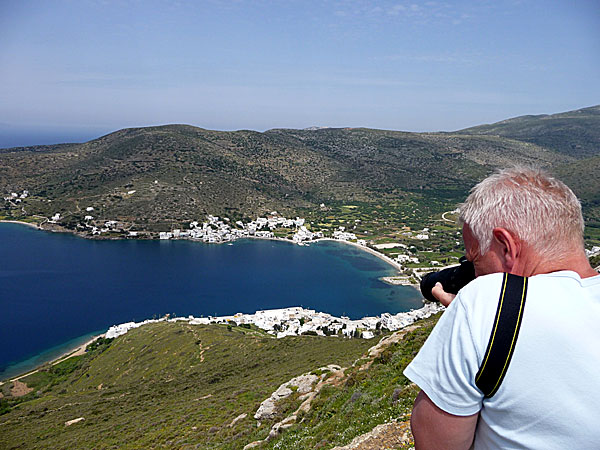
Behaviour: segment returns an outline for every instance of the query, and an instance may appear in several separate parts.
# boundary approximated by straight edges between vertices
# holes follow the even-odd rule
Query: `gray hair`
[[[492,230],[496,227],[502,227],[513,233],[533,248],[540,256],[557,257],[577,245],[582,246],[584,225],[580,202],[572,191],[564,183],[540,170],[533,168],[515,167],[498,171],[475,186],[466,200],[460,207],[459,221],[468,225],[479,244],[479,254],[485,254],[489,249],[492,239]]]

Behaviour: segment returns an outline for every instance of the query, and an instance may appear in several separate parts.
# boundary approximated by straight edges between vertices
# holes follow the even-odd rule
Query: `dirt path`
[[[447,214],[452,213],[456,213],[456,211],[445,211],[441,216],[441,217],[444,221],[452,223],[456,223],[456,221],[454,220],[449,219],[444,216]]]
[[[208,347],[203,347],[199,336],[193,326],[187,325],[186,328],[190,331],[191,331],[199,346],[201,350],[200,355],[200,363],[204,362],[204,354],[206,350],[210,349],[209,345]]]

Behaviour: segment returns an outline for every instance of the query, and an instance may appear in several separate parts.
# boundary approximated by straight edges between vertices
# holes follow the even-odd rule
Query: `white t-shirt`
[[[600,449],[600,276],[582,279],[572,270],[529,277],[526,302],[517,343],[509,367],[498,391],[491,399],[485,399],[475,384],[475,378],[486,350],[497,307],[503,274],[499,273],[479,277],[462,289],[443,315],[413,362],[405,369],[404,374],[421,388],[438,407],[450,414],[464,416],[481,412],[474,445],[474,449],[538,449],[542,450]]]

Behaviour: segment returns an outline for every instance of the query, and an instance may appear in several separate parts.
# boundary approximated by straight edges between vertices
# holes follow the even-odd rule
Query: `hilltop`
[[[493,135],[532,143],[578,159],[582,159],[587,157],[596,156],[600,153],[600,105],[567,112],[549,115],[530,115],[522,116],[487,125],[483,125],[461,130],[460,134],[485,135]]]

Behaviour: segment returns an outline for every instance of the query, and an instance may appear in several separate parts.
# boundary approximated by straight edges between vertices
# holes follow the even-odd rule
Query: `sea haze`
[[[33,129],[23,128],[19,128],[6,124],[0,123],[0,149],[15,147],[22,147],[40,145],[48,145],[68,143],[79,143],[88,141],[109,133],[112,129],[83,129],[78,131],[57,129],[40,127]]]
[[[421,295],[414,288],[384,284],[379,278],[396,272],[391,266],[373,255],[346,244],[329,241],[314,243],[307,247],[284,242],[246,239],[231,244],[211,245],[188,241],[85,240],[72,235],[39,231],[22,225],[0,223],[0,246],[2,258],[0,269],[0,379],[28,369],[95,332],[101,332],[114,324],[163,316],[168,313],[183,316],[231,315],[238,312],[251,313],[257,310],[297,306],[356,318],[388,312],[394,313],[422,307]]]

